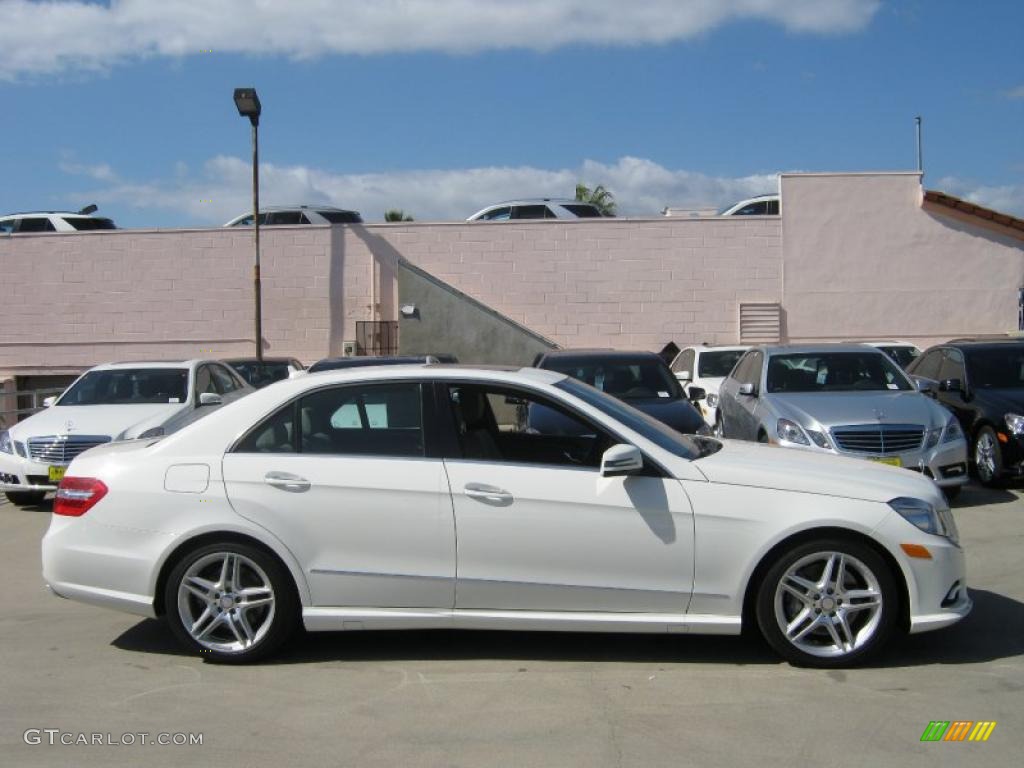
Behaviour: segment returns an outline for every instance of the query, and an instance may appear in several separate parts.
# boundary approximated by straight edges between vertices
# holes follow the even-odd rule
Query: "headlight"
[[[956,417],[951,417],[945,428],[945,434],[942,442],[945,443],[952,442],[956,440],[964,438],[963,432],[959,423]]]
[[[934,448],[938,443],[943,431],[942,428],[926,430],[925,437],[922,450],[928,451]]]
[[[1008,428],[1013,434],[1018,435],[1024,434],[1024,416],[1012,413],[1007,413],[1005,416],[1005,421]]]
[[[804,431],[809,435],[812,441],[819,447],[827,450],[831,450],[831,445],[825,433],[815,430],[805,429]]]
[[[5,430],[0,433],[0,451],[7,453],[13,454],[14,452],[13,442],[10,437],[9,431]]]
[[[801,427],[792,421],[785,419],[779,419],[777,425],[777,434],[780,439],[789,442],[804,445],[810,445],[810,442]]]
[[[717,408],[718,402],[718,395],[714,393],[708,393],[706,397],[706,402],[709,408]]]
[[[889,505],[906,520],[921,530],[927,533],[948,538],[954,543],[958,543],[958,532],[949,509],[938,510],[929,502],[917,498],[900,497],[890,501]]]

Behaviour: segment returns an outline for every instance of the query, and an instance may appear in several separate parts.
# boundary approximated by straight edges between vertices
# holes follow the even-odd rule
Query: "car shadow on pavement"
[[[1020,500],[1019,492],[1024,489],[1024,485],[1018,481],[1001,487],[987,487],[975,482],[968,483],[962,490],[960,494],[950,505],[953,509],[961,509],[980,506],[1010,503]],[[1014,489],[1019,493],[1013,493]]]
[[[281,652],[264,663],[273,665],[347,662],[479,660],[505,660],[547,662],[591,662],[602,663],[779,665],[783,662],[757,636],[704,636],[451,630],[301,633]],[[975,605],[972,615],[955,626],[936,632],[909,636],[892,644],[870,667],[883,668],[947,664],[978,663],[1024,655],[1024,603],[984,590],[971,590]],[[147,619],[136,624],[114,640],[111,645],[126,651],[183,656],[190,655],[179,647],[162,621]]]

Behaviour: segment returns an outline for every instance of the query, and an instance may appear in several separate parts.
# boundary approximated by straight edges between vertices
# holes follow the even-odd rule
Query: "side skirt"
[[[307,608],[302,611],[305,628],[309,631],[334,631],[408,629],[461,629],[586,632],[663,633],[726,635],[739,635],[741,630],[740,616],[621,613],[530,611],[509,611],[402,608]]]

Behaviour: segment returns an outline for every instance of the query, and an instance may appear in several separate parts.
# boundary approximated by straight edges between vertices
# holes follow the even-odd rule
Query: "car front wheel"
[[[974,459],[978,480],[985,485],[990,486],[997,484],[1003,471],[1003,466],[1001,450],[995,431],[990,427],[986,426],[980,430],[975,440]]]
[[[250,662],[263,658],[275,651],[288,639],[297,624],[298,605],[290,575],[277,559],[256,547],[236,542],[222,542],[204,546],[190,552],[179,561],[170,573],[165,592],[165,613],[174,634],[188,648],[213,661],[228,663]]]
[[[725,431],[724,418],[721,412],[721,408],[717,413],[712,433],[715,438],[726,438]]]
[[[899,592],[890,568],[880,555],[868,546],[852,540],[838,539],[821,539],[797,545],[779,555],[769,569],[757,595],[756,610],[758,624],[765,639],[784,658],[796,665],[826,668],[851,666],[862,662],[878,651],[894,632],[899,611]]]

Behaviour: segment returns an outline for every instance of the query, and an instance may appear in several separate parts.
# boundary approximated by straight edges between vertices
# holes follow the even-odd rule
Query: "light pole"
[[[255,252],[254,277],[256,356],[259,363],[263,362],[260,257],[259,232],[259,187],[258,164],[258,128],[261,106],[258,96],[254,88],[235,88],[234,93],[234,101],[240,115],[249,118],[252,127],[253,217]]]

